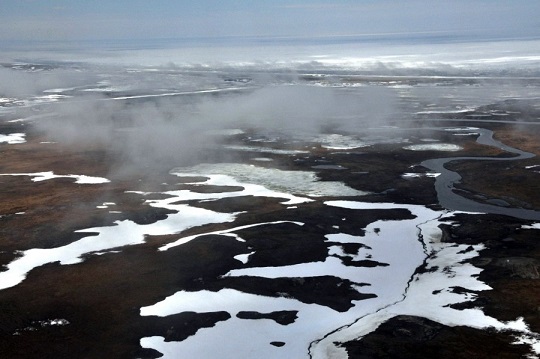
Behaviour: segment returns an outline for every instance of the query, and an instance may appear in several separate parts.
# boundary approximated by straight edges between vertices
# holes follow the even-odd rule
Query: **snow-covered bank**
[[[304,278],[329,275],[357,283],[368,283],[368,286],[358,286],[357,290],[376,294],[377,298],[353,301],[354,306],[345,312],[337,312],[316,304],[307,304],[286,296],[276,298],[244,293],[231,289],[223,289],[217,292],[202,291],[192,292],[181,291],[151,306],[141,308],[141,316],[153,315],[164,316],[188,311],[201,312],[227,311],[233,317],[210,328],[201,329],[194,335],[180,342],[167,342],[160,336],[141,338],[141,345],[146,348],[153,348],[164,354],[164,358],[173,358],[179,353],[205,358],[219,356],[225,358],[245,357],[276,358],[288,357],[301,358],[346,358],[346,352],[334,343],[355,339],[372,331],[389,318],[402,314],[416,315],[434,320],[446,325],[464,325],[477,328],[494,327],[500,330],[515,330],[530,341],[535,338],[521,318],[505,323],[487,316],[479,309],[456,310],[447,305],[474,300],[476,291],[489,290],[488,286],[476,279],[481,270],[464,262],[478,255],[483,246],[469,246],[440,242],[441,232],[437,225],[452,222],[453,212],[438,212],[422,206],[387,203],[369,203],[345,201],[327,201],[326,205],[357,210],[389,209],[400,208],[410,211],[416,218],[405,220],[377,221],[367,226],[365,236],[355,236],[344,233],[327,234],[326,239],[330,242],[328,256],[325,261],[274,267],[247,267],[230,271],[225,277]],[[297,319],[291,324],[283,326],[268,320],[246,320],[235,317],[240,311],[254,311],[262,313],[283,310],[298,311]],[[341,259],[348,256],[354,261],[369,259],[380,264],[372,267],[346,266]],[[343,243],[361,243],[362,247],[357,254],[345,254],[339,244]],[[275,340],[286,344],[282,347],[276,347],[269,344]],[[454,287],[466,288],[461,292],[452,291]],[[224,343],[217,346],[203,345],[209,343]],[[198,236],[190,236],[190,241]],[[418,268],[424,269],[416,274]]]
[[[477,328],[486,328],[490,327],[500,330],[515,331],[517,339],[516,343],[528,343],[536,354],[540,354],[540,335],[530,331],[523,318],[517,318],[513,321],[503,322],[484,314],[480,308],[458,310],[453,308],[449,305],[473,300],[476,296],[475,292],[492,289],[478,279],[478,275],[482,270],[465,261],[478,255],[479,251],[484,249],[483,245],[468,246],[440,242],[440,230],[434,226],[438,221],[428,221],[419,225],[426,248],[427,257],[421,273],[414,274],[407,287],[401,300],[384,307],[379,310],[359,318],[352,324],[341,328],[312,344],[310,352],[312,358],[347,358],[347,354],[344,348],[339,346],[340,343],[357,339],[371,332],[388,319],[400,315],[409,315],[427,318],[445,325],[452,326],[462,325]],[[360,204],[356,202],[335,201],[327,204],[348,208],[365,208],[365,204]],[[458,292],[453,289],[458,287],[465,289]]]

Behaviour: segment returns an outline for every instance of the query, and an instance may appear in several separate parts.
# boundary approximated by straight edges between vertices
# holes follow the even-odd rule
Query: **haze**
[[[540,2],[532,0],[463,1],[430,1],[426,0],[400,1],[313,1],[300,0],[256,1],[252,2],[207,0],[194,2],[163,0],[154,2],[139,0],[104,1],[58,0],[35,1],[31,0],[4,0],[0,5],[0,39],[9,41],[28,40],[91,40],[245,36],[321,36],[366,35],[396,33],[405,34],[418,33],[456,33],[465,37],[479,34],[500,37],[525,37],[538,36],[540,32],[539,20],[535,15],[540,13]]]

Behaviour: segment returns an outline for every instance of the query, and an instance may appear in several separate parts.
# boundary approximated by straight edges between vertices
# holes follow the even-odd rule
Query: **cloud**
[[[397,99],[392,90],[380,87],[351,92],[341,89],[294,85],[268,85],[259,89],[233,94],[184,96],[142,99],[114,100],[102,95],[81,95],[54,105],[47,110],[56,115],[36,121],[35,126],[53,140],[64,143],[98,145],[107,150],[114,163],[115,172],[133,173],[144,168],[166,168],[221,159],[235,155],[223,153],[217,145],[226,139],[215,134],[223,129],[251,129],[262,134],[278,133],[285,137],[299,138],[320,133],[329,126],[343,131],[383,124],[394,112]],[[138,74],[131,80],[136,81]]]
[[[75,86],[85,84],[98,78],[90,71],[83,72],[67,68],[57,68],[52,70],[29,72],[0,66],[0,96],[9,97],[19,97],[23,98],[31,96],[42,95],[44,90],[68,86]]]

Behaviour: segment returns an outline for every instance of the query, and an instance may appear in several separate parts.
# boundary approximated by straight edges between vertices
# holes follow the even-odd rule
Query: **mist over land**
[[[95,46],[75,52],[43,49],[35,53],[26,51],[23,56],[15,52],[0,70],[3,101],[17,105],[3,110],[12,116],[20,114],[47,115],[35,124],[54,138],[74,142],[100,142],[112,151],[120,152],[126,160],[151,162],[174,154],[175,160],[194,156],[217,139],[207,136],[209,131],[249,127],[285,134],[315,134],[330,126],[341,131],[388,125],[392,121],[409,122],[416,113],[424,111],[464,111],[511,97],[535,98],[539,58],[535,51],[537,40],[483,42],[481,38],[462,43],[446,40],[429,43],[431,35],[421,41],[388,35],[385,47],[375,38],[347,38],[302,40],[274,39],[268,44],[262,39],[232,39],[234,46],[202,40],[198,43],[170,40],[161,47],[144,49],[149,40],[125,48],[102,50],[97,58]],[[427,108],[410,108],[405,96],[417,97],[415,106],[431,106]]]
[[[534,10],[518,2],[510,13],[504,0],[491,8],[459,1],[429,10],[422,1],[412,1],[407,9],[384,2],[364,6],[276,2],[272,7],[235,9],[199,21],[205,9],[194,7],[177,19],[156,16],[154,7],[128,19],[112,4],[96,10],[78,26],[65,26],[77,18],[76,5],[45,9],[30,0],[24,4],[27,14],[66,15],[55,23],[25,17],[19,8],[0,30],[0,187],[5,199],[0,206],[0,350],[10,357],[233,358],[415,358],[538,357],[540,353],[539,229],[540,43],[532,20],[522,16]],[[269,13],[283,25],[269,36],[269,27]],[[298,23],[300,13],[313,26],[311,35]],[[350,31],[359,20],[369,32]]]

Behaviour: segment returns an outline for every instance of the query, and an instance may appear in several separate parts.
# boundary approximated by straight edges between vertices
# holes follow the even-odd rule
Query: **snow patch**
[[[14,144],[19,144],[27,142],[25,138],[26,134],[24,133],[12,133],[7,135],[1,134],[0,135],[0,143],[5,142],[3,143]]]
[[[419,151],[444,151],[453,152],[461,150],[463,148],[460,146],[455,144],[445,143],[428,143],[424,144],[419,144],[413,145],[405,146],[402,148],[406,150]]]
[[[31,181],[38,182],[58,178],[71,178],[75,179],[75,183],[82,184],[96,184],[109,183],[110,180],[101,177],[97,177],[82,175],[55,175],[52,170],[47,172],[25,173],[0,174],[0,176],[28,176],[32,177]]]
[[[243,186],[249,194],[261,192],[261,196],[291,198],[287,204],[293,205],[311,200],[294,196],[288,193],[298,194],[312,197],[331,196],[360,196],[368,193],[360,191],[347,186],[341,182],[331,181],[320,181],[315,173],[306,171],[290,171],[267,168],[252,165],[228,163],[220,164],[203,164],[186,168],[176,168],[170,172],[178,176],[211,176],[206,184],[237,186]],[[271,191],[277,191],[273,195]]]

